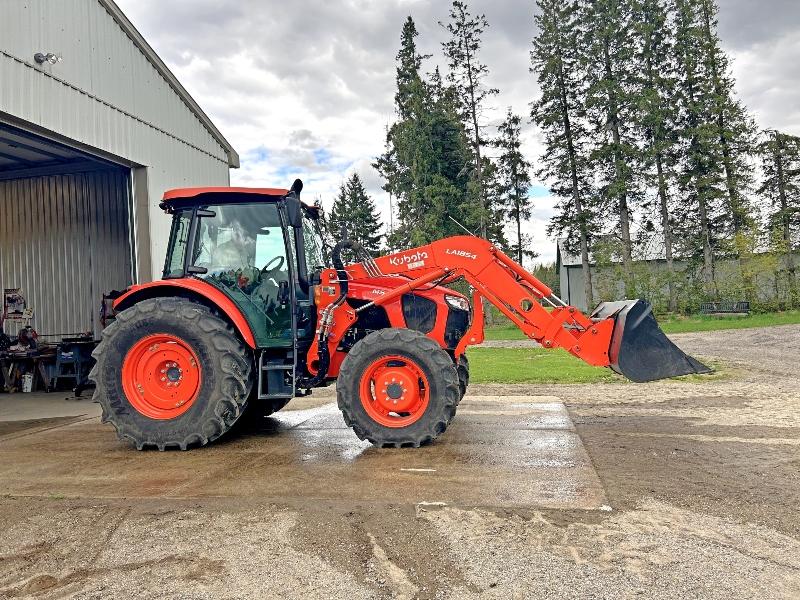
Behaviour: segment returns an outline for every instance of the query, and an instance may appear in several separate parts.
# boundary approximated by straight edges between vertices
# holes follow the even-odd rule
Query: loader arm
[[[478,296],[483,296],[501,311],[527,336],[547,348],[560,347],[595,366],[609,366],[608,352],[614,322],[595,323],[575,308],[565,305],[554,297],[551,289],[487,240],[468,236],[457,236],[439,240],[411,250],[380,257],[368,262],[349,265],[346,269],[352,279],[368,278],[377,273],[403,275],[412,278],[402,288],[375,301],[375,304],[382,304],[417,287],[439,279],[443,284],[463,277],[474,289],[474,305],[479,306]],[[460,354],[472,337],[468,331],[456,353]],[[473,324],[480,328],[480,341],[482,341],[482,319],[474,319]],[[542,299],[554,308],[550,312],[542,306]]]
[[[470,327],[455,350],[456,357],[462,355],[468,345],[483,342],[483,322],[480,299],[484,297],[496,307],[527,336],[547,348],[562,348],[591,365],[611,368],[635,381],[646,381],[690,373],[709,372],[708,368],[682,352],[667,339],[656,323],[649,305],[643,300],[603,303],[589,316],[563,302],[542,282],[488,241],[472,236],[455,236],[402,252],[387,255],[346,266],[343,271],[329,270],[323,273],[323,288],[328,290],[327,296],[319,295],[317,299],[322,335],[317,339],[328,339],[330,355],[334,353],[342,336],[356,320],[358,312],[372,306],[385,304],[404,294],[427,285],[445,284],[463,278],[473,287],[474,315]],[[409,279],[394,290],[357,309],[344,302],[334,307],[341,277],[356,281],[386,275],[402,276]],[[316,356],[318,347],[316,342],[309,351],[309,358]],[[541,303],[550,304],[551,310],[546,309]]]

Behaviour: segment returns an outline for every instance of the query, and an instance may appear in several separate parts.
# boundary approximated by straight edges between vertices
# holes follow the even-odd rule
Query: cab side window
[[[246,313],[252,313],[253,321],[262,323],[266,337],[291,339],[291,313],[289,309],[289,261],[277,204],[231,204],[203,207],[215,215],[199,218],[193,264],[206,270],[200,277],[226,291]]]

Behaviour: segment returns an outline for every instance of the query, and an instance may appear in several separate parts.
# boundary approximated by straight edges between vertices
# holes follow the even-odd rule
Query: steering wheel
[[[263,276],[274,271],[278,270],[282,268],[285,262],[285,256],[277,255],[266,264],[261,270],[261,275]],[[273,263],[278,263],[276,264],[273,267]]]

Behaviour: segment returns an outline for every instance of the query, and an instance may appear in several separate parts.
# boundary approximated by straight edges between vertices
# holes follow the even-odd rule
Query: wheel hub
[[[404,356],[389,356],[377,359],[365,370],[360,383],[361,402],[368,415],[380,424],[390,427],[404,427],[418,420],[427,409],[429,397],[428,381],[424,372],[415,362]]]
[[[183,414],[191,407],[199,394],[201,382],[201,372],[198,360],[190,345],[180,338],[169,334],[158,334],[139,339],[128,352],[123,362],[122,376],[123,390],[132,407],[145,416],[155,419],[171,419]]]
[[[172,382],[180,381],[182,378],[182,369],[175,367],[171,367],[166,370],[166,376],[169,381]]]
[[[387,394],[389,398],[393,399],[397,399],[401,397],[403,392],[403,389],[401,385],[397,383],[390,383],[387,388]]]

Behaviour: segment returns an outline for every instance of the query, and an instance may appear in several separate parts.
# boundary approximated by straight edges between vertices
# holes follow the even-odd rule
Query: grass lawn
[[[678,333],[700,331],[709,331],[727,329],[736,329],[794,324],[800,324],[800,311],[795,310],[782,312],[758,314],[754,314],[744,317],[716,317],[704,315],[695,315],[688,317],[674,317],[659,321],[663,330],[667,333]]]
[[[677,333],[760,327],[777,325],[800,324],[800,310],[772,313],[754,314],[744,317],[716,317],[704,315],[696,315],[688,317],[678,316],[672,316],[659,319],[659,323],[665,333]],[[517,340],[526,339],[523,333],[510,323],[499,324],[485,329],[485,340]]]
[[[549,350],[538,348],[512,349],[499,348],[469,348],[467,352],[470,363],[470,383],[585,383],[621,381],[621,377],[613,373],[610,369],[593,367],[584,363],[561,349]]]
[[[498,383],[583,384],[590,383],[627,382],[628,380],[607,368],[592,367],[561,349],[548,350],[541,348],[468,348],[467,352],[470,363],[470,383]],[[703,383],[728,378],[731,372],[722,363],[703,358],[703,362],[712,368],[713,374],[689,375],[666,380]]]

